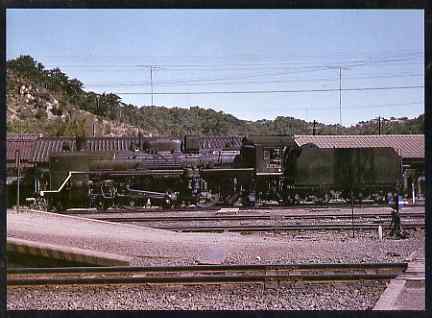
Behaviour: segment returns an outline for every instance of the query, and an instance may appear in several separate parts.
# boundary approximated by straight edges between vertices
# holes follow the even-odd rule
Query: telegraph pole
[[[339,71],[339,112],[339,126],[335,126],[337,129],[337,133],[339,133],[339,127],[342,127],[342,69],[349,69],[348,67],[344,67],[340,65],[338,66],[330,66],[326,67],[329,69],[333,69],[337,68]]]
[[[154,104],[153,99],[153,71],[154,71],[160,68],[159,66],[152,65],[148,65],[150,66],[146,66],[149,68],[150,72],[150,77],[151,93],[151,106],[155,105]]]
[[[153,82],[152,78],[153,70],[153,66],[150,66],[150,76],[151,92],[151,106],[153,106],[154,105],[153,100]]]
[[[342,67],[339,67],[339,113],[340,120],[339,122],[341,127],[342,125],[342,115],[341,104],[342,106],[341,97],[341,75]]]
[[[381,118],[379,115],[378,120],[378,134],[381,135]]]
[[[96,95],[96,121],[97,122],[93,121],[92,126],[92,136],[95,137],[96,133],[96,125],[99,121],[98,115],[99,116],[100,116],[100,112],[99,97],[100,99],[99,95]]]

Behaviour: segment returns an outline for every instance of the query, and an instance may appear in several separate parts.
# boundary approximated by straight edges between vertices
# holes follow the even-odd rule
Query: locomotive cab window
[[[281,164],[281,149],[279,148],[265,148],[263,154],[263,158],[267,168],[279,168]]]

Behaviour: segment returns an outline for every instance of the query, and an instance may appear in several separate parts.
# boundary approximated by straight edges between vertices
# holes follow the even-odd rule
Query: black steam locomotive
[[[305,203],[343,201],[350,197],[378,200],[383,200],[386,191],[393,191],[399,182],[401,168],[399,155],[391,148],[371,148],[321,149],[312,144],[298,146],[292,136],[251,136],[243,139],[240,150],[210,149],[198,152],[187,152],[186,147],[176,140],[167,140],[139,145],[134,150],[125,152],[89,152],[83,151],[52,153],[50,157],[49,178],[49,189],[40,191],[37,201],[39,206],[51,210],[61,210],[74,207],[95,207],[102,210],[112,207],[127,207],[155,205],[164,207],[195,206],[205,207],[217,204],[248,206],[267,203],[283,205]]]

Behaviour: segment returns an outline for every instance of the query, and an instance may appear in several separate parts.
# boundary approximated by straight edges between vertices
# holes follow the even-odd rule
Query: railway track
[[[302,231],[329,231],[333,230],[337,231],[356,230],[368,231],[373,230],[377,230],[378,225],[381,225],[384,230],[390,230],[390,224],[356,224],[346,223],[344,224],[306,224],[284,225],[251,225],[229,226],[152,226],[155,228],[183,232],[279,232]],[[418,229],[424,228],[424,223],[406,223],[402,224],[403,230]]]
[[[407,269],[407,263],[361,263],[357,264],[300,264],[278,265],[207,265],[156,267],[86,267],[64,268],[31,268],[11,269],[7,270],[7,286],[50,285],[79,284],[141,284],[145,283],[164,284],[181,283],[179,284],[196,283],[254,282],[295,281],[311,281],[318,282],[364,280],[387,280],[395,277]]]
[[[104,211],[98,211],[94,208],[79,208],[69,209],[61,213],[70,214],[84,214],[107,213],[123,213],[164,212],[214,212],[219,210],[222,208],[234,208],[231,206],[214,206],[210,207],[189,207],[168,209],[159,207],[155,208],[133,207],[135,208],[110,208]],[[251,207],[239,207],[239,211],[248,211],[271,210],[285,210],[308,209],[312,211],[317,209],[334,210],[338,210],[344,208],[351,208],[351,204],[340,204],[320,205],[316,205],[302,204],[304,205],[286,206],[279,206],[275,205]],[[380,207],[388,207],[388,204],[355,204],[353,208]]]
[[[132,217],[125,216],[119,217],[90,217],[93,219],[105,221],[124,223],[133,222],[143,223],[152,222],[185,222],[208,221],[241,221],[264,220],[283,220],[298,219],[302,220],[311,219],[313,220],[318,219],[320,220],[325,219],[351,219],[352,215],[348,212],[343,214],[291,214],[269,215],[224,215],[202,216],[154,216]],[[363,218],[372,219],[391,219],[390,213],[354,213],[354,219],[359,219]],[[421,212],[415,212],[411,213],[400,213],[401,218],[424,218],[425,214]]]

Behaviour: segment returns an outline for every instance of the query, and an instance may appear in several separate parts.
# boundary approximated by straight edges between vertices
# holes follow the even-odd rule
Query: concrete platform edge
[[[130,265],[131,258],[120,255],[78,248],[74,248],[66,246],[33,241],[26,240],[9,237],[7,239],[7,252],[11,252],[24,255],[29,255],[50,258],[54,259],[81,263],[100,266],[126,266]]]
[[[377,302],[373,310],[394,310],[395,305],[397,300],[404,290],[406,281],[404,280],[396,279],[392,279],[386,289]]]

